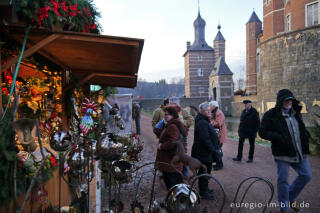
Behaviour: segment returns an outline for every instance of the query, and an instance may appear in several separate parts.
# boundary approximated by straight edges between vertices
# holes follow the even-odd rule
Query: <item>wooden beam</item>
[[[90,80],[95,77],[104,77],[121,78],[131,79],[135,80],[137,77],[138,76],[127,75],[123,75],[107,73],[92,73],[82,79],[77,83],[80,85],[82,85],[86,83]],[[75,84],[73,84],[68,86],[63,89],[63,92],[65,92],[71,88],[75,86]]]
[[[44,50],[40,50],[38,51],[39,53],[40,54],[47,58],[54,63],[61,67],[62,69],[69,70],[70,68],[68,67],[62,62],[56,58],[51,54]],[[37,44],[32,41],[30,41],[28,42],[32,45],[27,45],[28,49],[30,47],[28,46],[35,45]]]
[[[92,73],[90,74],[79,81],[78,84],[82,85],[82,84],[86,83],[86,82],[94,77],[94,73]],[[63,93],[67,91],[76,85],[75,84],[74,82],[73,84],[69,85],[64,88],[63,89]]]
[[[111,44],[115,44],[133,46],[139,46],[139,41],[135,41],[131,40],[132,41],[118,39],[116,38],[110,38],[99,36],[94,36],[86,34],[82,35],[64,34],[63,35],[61,38],[62,39],[68,40],[72,40],[88,42],[104,43]]]
[[[87,76],[79,81],[79,84],[82,85],[91,79],[95,76],[95,73],[91,73],[91,74]]]
[[[24,54],[22,58],[23,59],[30,56],[37,51],[61,36],[62,35],[56,34],[54,34],[47,37],[36,44],[24,52]],[[19,59],[19,55],[9,61],[5,64],[3,65],[1,69],[2,71],[7,69],[13,64],[17,63]]]
[[[94,77],[98,76],[99,77],[110,77],[119,78],[123,78],[136,79],[136,76],[134,75],[121,75],[117,74],[103,73],[94,73]]]

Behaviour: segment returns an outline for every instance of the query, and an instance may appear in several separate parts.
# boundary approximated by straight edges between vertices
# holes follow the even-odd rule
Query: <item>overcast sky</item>
[[[94,0],[95,5],[101,13],[102,17],[99,21],[102,24],[103,30],[102,34],[138,38],[145,39],[143,51],[138,74],[139,78],[153,82],[161,79],[165,79],[170,82],[172,78],[184,77],[184,59],[182,56],[186,50],[186,41],[194,42],[194,32],[193,23],[197,16],[198,10],[198,0]],[[220,23],[221,27],[221,31],[226,41],[226,62],[237,79],[240,74],[245,75],[244,71],[245,67],[246,49],[246,24],[250,17],[254,9],[262,22],[263,0],[200,0],[200,11],[202,18],[206,21],[205,36],[207,43],[213,47],[213,41],[218,31],[216,26]]]

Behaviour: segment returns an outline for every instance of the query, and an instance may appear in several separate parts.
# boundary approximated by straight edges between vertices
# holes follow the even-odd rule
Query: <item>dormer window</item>
[[[202,68],[198,68],[198,72],[197,73],[199,77],[202,77],[203,76],[203,72]]]

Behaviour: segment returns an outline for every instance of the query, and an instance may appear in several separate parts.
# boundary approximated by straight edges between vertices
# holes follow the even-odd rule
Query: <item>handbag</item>
[[[222,158],[223,156],[222,148],[222,144],[219,144],[217,148],[215,149],[213,155],[214,153],[214,157],[218,158]]]

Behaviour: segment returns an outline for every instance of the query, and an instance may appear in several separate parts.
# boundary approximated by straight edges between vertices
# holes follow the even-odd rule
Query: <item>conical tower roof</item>
[[[213,70],[212,71],[210,75],[210,76],[223,75],[233,75],[233,74],[228,66],[225,62],[225,58],[223,57],[219,57],[219,58],[216,63]]]
[[[254,10],[248,22],[246,23],[251,23],[258,22],[262,23],[256,14]]]
[[[201,50],[213,50],[213,48],[208,45],[205,40],[205,27],[206,23],[205,21],[201,16],[199,11],[196,19],[193,24],[194,25],[195,35],[195,39],[193,43],[188,50],[192,50],[196,51]]]
[[[218,28],[218,32],[214,40],[215,41],[225,41],[225,40],[221,32],[220,31],[221,28],[220,23],[217,28]]]

